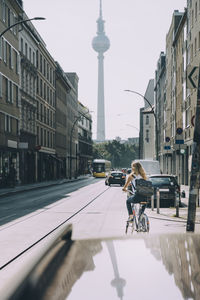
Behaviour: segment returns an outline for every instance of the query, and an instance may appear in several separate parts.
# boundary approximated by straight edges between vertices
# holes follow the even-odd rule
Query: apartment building
[[[176,168],[177,164],[176,163],[177,156],[176,149],[176,117],[177,116],[176,111],[177,106],[176,103],[177,102],[176,95],[176,75],[175,54],[173,45],[174,37],[178,28],[184,13],[175,10],[172,17],[172,21],[168,32],[166,38],[166,103],[164,106],[164,139],[165,141],[169,140],[168,145],[170,149],[167,154],[165,153],[166,158],[165,159],[166,164],[169,174],[176,174],[177,169]]]
[[[175,143],[173,147],[175,155],[175,159],[174,164],[176,169],[176,173],[178,177],[179,184],[188,184],[188,147],[185,140],[185,134],[187,129],[185,125],[186,103],[186,69],[187,64],[186,57],[186,49],[187,51],[186,44],[187,46],[186,39],[187,11],[186,9],[181,18],[177,29],[175,33],[173,42],[174,58],[174,64],[175,68],[176,80],[175,84],[176,84],[175,94],[176,100],[175,109],[176,113],[175,120],[175,126],[176,130],[175,137]]]
[[[81,102],[78,102],[78,108],[80,119],[79,117],[78,126],[78,160],[77,158],[78,164],[78,174],[80,175],[89,173],[90,168],[91,170],[92,160],[92,117],[90,113],[88,108],[84,106]]]
[[[92,122],[90,113],[84,117],[83,124],[78,122],[84,106],[80,105],[81,109],[78,109],[78,77],[76,73],[65,73],[58,63],[54,61],[43,40],[31,22],[24,22],[11,28],[7,31],[7,28],[20,21],[29,19],[23,9],[23,1],[17,0],[0,0],[0,33],[6,31],[0,39],[0,186],[9,185],[9,177],[14,167],[17,183],[29,183],[66,177],[70,178],[86,172],[90,163],[92,150],[92,139],[91,134]],[[80,139],[78,139],[78,127]]]
[[[152,109],[154,106],[154,79],[150,79],[144,96],[144,107],[141,112],[140,115],[141,120],[140,121],[140,158],[147,159],[154,159],[155,157],[155,127],[155,120],[154,115]]]
[[[5,32],[5,33],[0,39],[0,167],[1,185],[3,185],[10,181],[10,172],[11,168],[15,168],[16,178],[19,181],[19,150],[18,146],[19,140],[20,105],[20,98],[19,94],[20,88],[20,76],[19,53],[18,28],[16,26]],[[20,1],[10,1],[2,0],[0,3],[0,32],[3,32],[7,28],[18,21],[23,10]]]
[[[68,123],[68,114],[67,110],[69,105],[68,101],[69,99],[68,95],[73,87],[67,76],[57,61],[56,63],[56,74],[55,72],[56,78],[56,113],[55,120],[56,124],[55,145],[56,154],[57,162],[57,178],[66,178],[68,174],[67,175],[68,153],[68,149],[67,140],[68,130],[70,126]]]
[[[65,73],[71,84],[71,88],[70,92],[67,96],[67,150],[67,168],[66,172],[68,178],[76,177],[78,173],[77,172],[78,168],[77,164],[78,146],[78,120],[80,116],[79,117],[78,110],[78,83],[79,79],[76,73],[72,72],[69,72]]]
[[[56,107],[55,96],[55,74],[56,64],[54,60],[48,51],[44,42],[40,41],[38,44],[38,49],[36,53],[37,76],[36,85],[37,107],[37,115],[36,119],[37,133],[37,143],[36,147],[37,151],[36,156],[36,167],[37,181],[51,180],[56,178],[56,166],[55,133],[56,129],[55,116]]]
[[[36,58],[36,54],[38,50],[37,46],[39,38],[34,29],[33,25],[29,22],[23,24],[21,29],[19,32],[19,42],[20,64],[21,69],[20,76],[20,92],[21,97],[20,100],[21,104],[20,119],[20,140],[19,144],[20,166],[20,183],[30,183],[35,182],[37,177],[36,172],[36,122],[37,108],[36,89],[37,71]],[[23,15],[24,19],[29,19],[24,13]]]
[[[165,158],[168,156],[168,152],[172,149],[170,149],[170,145],[168,145],[169,141],[165,141],[164,134],[164,107],[166,104],[166,90],[165,86],[166,74],[166,68],[165,61],[166,57],[164,53],[165,52],[161,52],[157,64],[157,68],[155,72],[155,85],[154,89],[155,95],[154,93],[155,101],[155,113],[157,121],[157,135],[158,155],[158,159],[160,162],[160,166],[161,170],[167,173],[167,165],[165,162]],[[166,171],[165,168],[165,164],[166,166]]]

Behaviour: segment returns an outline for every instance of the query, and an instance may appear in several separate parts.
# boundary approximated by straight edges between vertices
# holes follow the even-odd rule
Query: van
[[[134,160],[135,162],[139,162],[142,166],[144,169],[147,176],[155,174],[161,174],[159,161],[155,160],[142,159],[140,160]]]

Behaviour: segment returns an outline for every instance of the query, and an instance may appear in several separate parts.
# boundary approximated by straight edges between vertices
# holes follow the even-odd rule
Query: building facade
[[[30,24],[24,23],[22,26],[22,30],[19,31],[19,42],[20,64],[20,101],[21,105],[20,110],[20,138],[19,147],[20,173],[19,175],[20,183],[31,183],[36,181],[36,148],[36,121],[37,109],[36,88],[37,72],[36,59],[37,47],[38,39],[34,31],[34,27]],[[24,13],[24,18],[28,19],[28,18]]]
[[[66,73],[65,73],[71,84],[71,88],[70,92],[67,96],[67,178],[77,177],[78,173],[77,174],[78,167],[77,163],[78,149],[78,121],[79,117],[78,108],[78,83],[79,79],[76,73],[70,72]]]
[[[154,79],[150,79],[144,96],[144,108],[140,110],[140,136],[139,143],[140,151],[139,149],[140,154],[140,158],[147,159],[154,159],[155,157],[155,127],[154,112],[153,114],[154,108]]]
[[[92,144],[93,146],[92,139],[92,117],[90,113],[88,108],[84,106],[80,101],[78,104],[78,109],[80,117],[78,123],[78,175],[81,175],[88,174],[90,171],[92,163]]]
[[[67,166],[68,162],[67,157],[68,147],[67,142],[68,126],[69,128],[68,119],[68,115],[67,110],[69,105],[68,102],[68,94],[69,94],[72,87],[72,86],[67,76],[62,69],[58,62],[56,62],[56,118],[55,116],[56,125],[55,144],[57,163],[57,178],[66,178],[68,174],[67,173]]]
[[[158,159],[160,163],[160,167],[163,172],[167,174],[167,167],[165,171],[165,166],[167,166],[165,160],[169,153],[171,148],[168,140],[168,138],[166,142],[164,134],[164,128],[165,118],[164,114],[166,102],[166,85],[165,87],[166,79],[166,68],[165,61],[166,57],[163,51],[162,53],[161,51],[159,59],[157,63],[157,68],[155,72],[155,85],[154,89],[155,95],[154,93],[155,99],[155,111],[157,122],[157,126],[158,152]]]
[[[11,181],[15,180],[19,181],[19,149],[18,145],[20,140],[19,138],[20,134],[20,81],[19,47],[19,36],[17,27],[13,27],[4,34],[0,39],[0,178],[0,185],[3,186],[7,185]],[[0,32],[3,32],[7,28],[19,20],[23,11],[22,7],[18,1],[0,1]],[[14,173],[11,171],[14,170]]]

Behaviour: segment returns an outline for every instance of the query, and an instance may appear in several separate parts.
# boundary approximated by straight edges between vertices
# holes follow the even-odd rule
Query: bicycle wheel
[[[142,214],[140,218],[140,231],[145,232],[149,232],[150,227],[149,226],[149,220],[146,214]]]

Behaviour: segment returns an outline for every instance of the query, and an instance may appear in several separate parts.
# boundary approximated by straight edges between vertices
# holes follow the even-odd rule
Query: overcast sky
[[[184,11],[184,7],[186,7],[186,0],[102,0],[103,18],[105,21],[105,33],[109,37],[111,45],[109,50],[105,52],[104,65],[105,109],[106,131],[106,139],[114,139],[117,135],[124,139],[138,136],[139,120],[139,110],[143,105],[143,99],[135,94],[124,92],[124,89],[134,90],[144,95],[148,84],[149,79],[154,78],[155,71],[157,62],[161,51],[165,51],[165,45],[166,35],[170,27],[172,16],[174,10]],[[96,21],[99,15],[99,0],[24,0],[24,9],[29,18],[39,16],[46,17],[46,21],[33,21],[34,25],[45,42],[48,50],[55,60],[59,62],[65,72],[76,72],[79,78],[79,100],[92,111],[93,125],[93,139],[96,139],[97,95],[97,73],[98,69],[97,54],[92,48],[91,43],[94,36],[96,35],[97,27]]]

